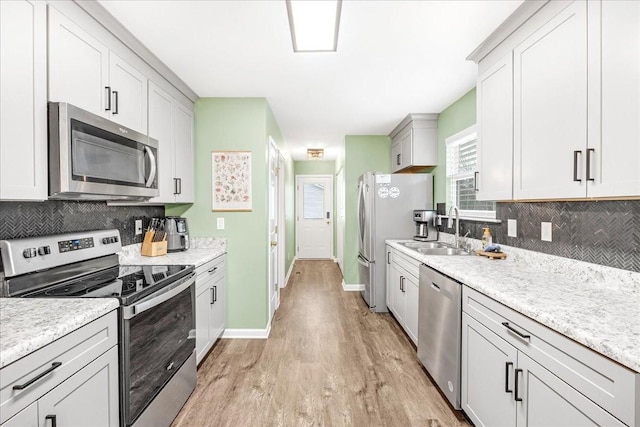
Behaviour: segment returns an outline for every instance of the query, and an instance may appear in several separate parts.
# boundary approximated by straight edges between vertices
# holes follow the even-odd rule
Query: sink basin
[[[470,253],[462,249],[458,249],[449,247],[437,247],[435,248],[418,248],[417,250],[421,253],[427,255],[443,255],[447,256],[458,255],[470,255]]]
[[[426,249],[443,248],[447,248],[451,246],[443,242],[420,242],[414,241],[416,242],[402,242],[400,243],[408,248],[413,249]]]

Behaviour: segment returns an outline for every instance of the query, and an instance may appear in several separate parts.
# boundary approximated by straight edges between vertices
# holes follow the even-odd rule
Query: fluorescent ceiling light
[[[341,8],[342,0],[286,0],[288,14],[294,52],[335,52],[337,49],[337,42]]]

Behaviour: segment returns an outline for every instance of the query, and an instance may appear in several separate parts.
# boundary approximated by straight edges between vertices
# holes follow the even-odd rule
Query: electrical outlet
[[[544,241],[551,242],[552,240],[552,223],[550,222],[542,222],[541,225],[541,240]]]
[[[508,225],[508,237],[517,237],[517,220],[513,219],[508,219],[507,223]]]
[[[136,221],[135,219],[135,235],[141,235],[142,233],[142,221],[141,219],[137,219]]]
[[[219,217],[218,219],[217,217],[217,228],[218,230],[222,230],[225,229],[225,223],[224,218]]]

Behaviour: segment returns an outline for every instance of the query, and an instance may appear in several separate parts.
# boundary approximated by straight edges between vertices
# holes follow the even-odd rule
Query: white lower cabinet
[[[117,317],[114,311],[5,367],[0,372],[0,420],[2,427],[25,426],[82,426],[115,427],[119,425],[118,350],[117,343]]]
[[[462,345],[462,408],[476,426],[636,426],[640,420],[637,407],[639,374],[625,368],[524,316],[465,286],[463,290]]]
[[[418,319],[419,286],[418,279],[420,262],[409,257],[387,246],[387,306],[413,342],[417,345]]]
[[[214,344],[224,331],[226,322],[225,273],[225,260],[226,256],[224,254],[197,268],[196,287],[196,360],[198,364],[202,361]]]

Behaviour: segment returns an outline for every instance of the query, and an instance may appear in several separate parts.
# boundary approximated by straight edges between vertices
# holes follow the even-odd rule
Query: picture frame
[[[224,211],[228,212],[237,211],[252,211],[252,189],[251,182],[252,174],[251,151],[212,151],[212,211]]]

